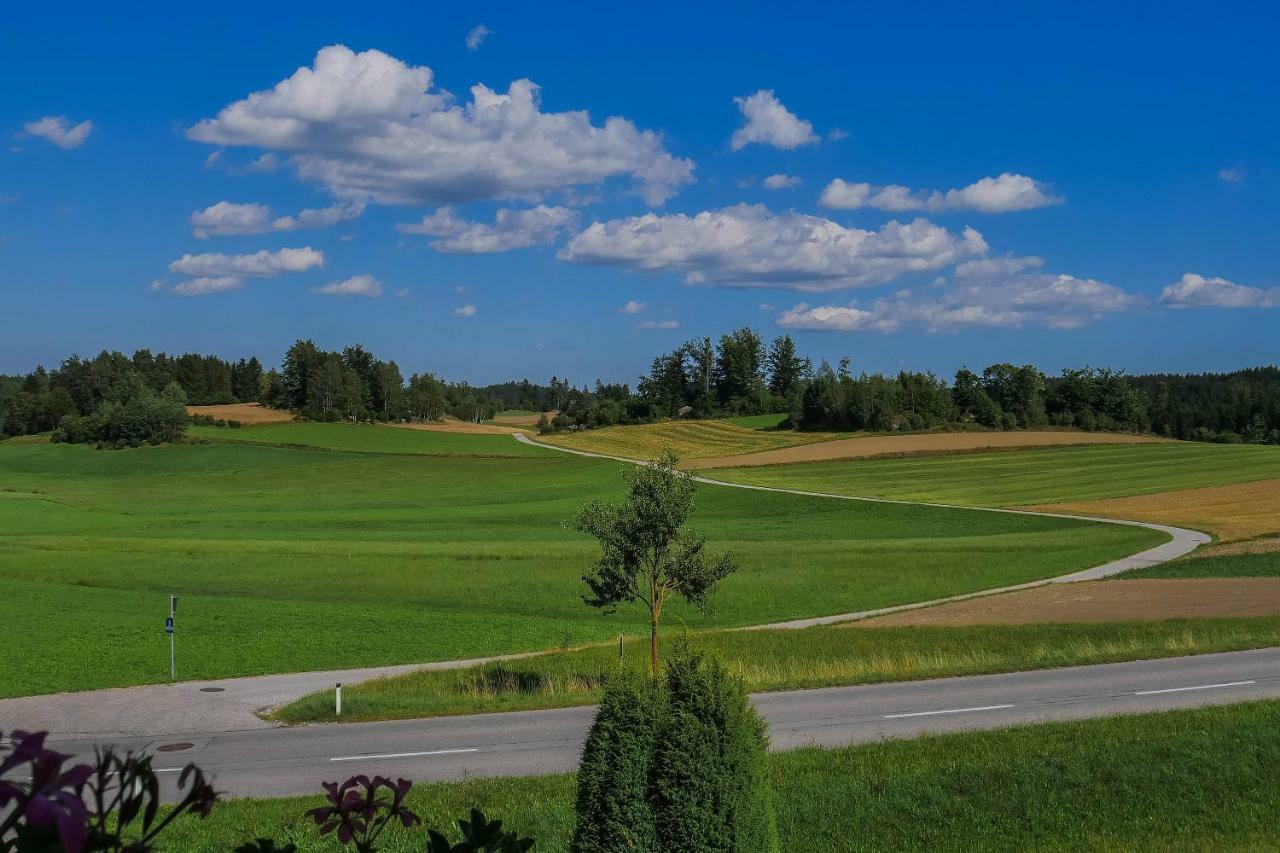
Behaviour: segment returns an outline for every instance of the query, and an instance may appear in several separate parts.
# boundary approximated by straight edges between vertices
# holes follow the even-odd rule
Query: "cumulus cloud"
[[[906,289],[864,304],[813,306],[803,302],[780,314],[777,322],[785,328],[836,331],[858,331],[893,332],[906,329],[940,332],[977,328],[1019,327],[1033,325],[1059,329],[1077,328],[1106,315],[1131,310],[1146,304],[1144,299],[1107,283],[1063,274],[1042,273],[1043,260],[1032,257],[1005,257],[971,261],[958,265],[953,282],[940,285],[923,298]]]
[[[595,126],[585,111],[543,112],[538,86],[527,79],[513,81],[504,94],[478,84],[471,88],[471,101],[459,105],[448,92],[433,88],[433,71],[426,66],[411,66],[376,49],[357,53],[340,44],[320,49],[312,67],[303,67],[271,89],[254,92],[187,130],[189,138],[221,146],[248,146],[289,153],[300,178],[322,183],[340,198],[388,203],[457,203],[481,199],[528,197],[630,175],[648,203],[659,205],[692,179],[693,163],[668,154],[658,133],[640,130],[626,118],[612,117]]]
[[[476,51],[493,31],[482,23],[470,29],[465,40],[468,51]]]
[[[635,328],[642,330],[672,330],[680,328],[679,321],[669,320],[667,321],[645,321],[637,324]]]
[[[1212,307],[1229,308],[1265,308],[1280,307],[1280,287],[1265,289],[1238,284],[1219,277],[1209,278],[1188,272],[1177,282],[1164,288],[1160,298],[1161,303],[1172,308]]]
[[[1029,210],[1063,203],[1064,199],[1053,194],[1047,185],[1026,176],[1005,172],[996,177],[985,177],[965,187],[944,191],[916,190],[900,185],[875,186],[868,183],[852,183],[836,178],[824,188],[819,200],[821,206],[832,209],[855,209],[869,207],[892,212],[925,211],[934,213],[952,210],[970,210],[986,213],[1003,213]]]
[[[197,277],[241,277],[270,278],[282,273],[301,272],[323,266],[324,260],[323,252],[308,247],[300,248],[286,248],[273,252],[265,250],[250,254],[231,255],[219,253],[186,254],[169,265],[170,272]]]
[[[640,313],[645,307],[647,303],[631,300],[618,309],[619,313],[630,315],[634,315]]]
[[[418,223],[403,223],[396,226],[401,233],[434,236],[432,247],[439,251],[461,253],[495,253],[553,243],[561,233],[576,228],[580,217],[579,212],[569,208],[540,205],[534,208],[523,210],[498,209],[493,225],[458,218],[452,208],[446,207],[426,216]]]
[[[1222,181],[1229,184],[1238,184],[1242,182],[1246,175],[1245,170],[1240,168],[1228,167],[1220,170],[1217,177]]]
[[[988,247],[979,232],[967,228],[959,235],[921,218],[905,224],[893,220],[875,231],[844,227],[828,219],[791,212],[776,215],[761,205],[740,205],[690,216],[684,214],[640,216],[596,222],[574,236],[558,255],[562,260],[635,269],[680,271],[688,283],[753,287],[772,287],[809,291],[827,291],[880,284],[907,273],[931,271],[985,253]]]
[[[338,296],[358,296],[368,298],[379,298],[383,291],[382,285],[371,274],[363,274],[354,276],[344,280],[333,282],[315,289],[315,293]]]
[[[821,138],[814,134],[811,122],[800,119],[783,105],[772,90],[760,90],[749,96],[735,98],[735,102],[746,121],[744,125],[735,131],[731,139],[731,148],[736,151],[752,143],[768,145],[782,149],[789,150],[805,145],[817,143]]]
[[[29,135],[42,138],[63,149],[74,149],[82,145],[94,128],[92,121],[86,120],[72,126],[67,116],[46,116],[36,121],[24,124],[24,131]]]
[[[241,289],[245,283],[241,277],[229,276],[220,277],[200,277],[174,285],[171,290],[179,295],[188,296],[203,295]],[[161,282],[153,282],[152,290],[160,289],[155,286]]]
[[[477,310],[475,306],[471,304],[467,304],[457,308],[452,312],[455,316],[467,318],[475,316]]]
[[[793,188],[800,185],[802,181],[800,177],[783,174],[774,174],[765,178],[762,183],[764,187],[771,190],[775,190]]]
[[[338,204],[325,208],[301,210],[297,215],[276,217],[267,205],[253,203],[239,204],[226,201],[221,201],[203,210],[192,212],[191,221],[194,236],[200,239],[216,236],[241,235],[252,235],[327,227],[358,217],[364,210],[360,203]]]

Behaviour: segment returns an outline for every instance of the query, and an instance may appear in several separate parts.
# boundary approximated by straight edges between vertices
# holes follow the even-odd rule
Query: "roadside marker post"
[[[625,652],[624,637],[623,633],[620,633],[618,639],[619,661],[620,667],[623,665],[624,661]]]
[[[170,595],[170,603],[169,614],[166,619],[165,630],[169,640],[170,662],[170,677],[171,681],[176,681],[175,642],[175,620],[177,601],[177,595]]]
[[[339,681],[335,687],[335,716],[340,716],[342,712],[342,685]]]

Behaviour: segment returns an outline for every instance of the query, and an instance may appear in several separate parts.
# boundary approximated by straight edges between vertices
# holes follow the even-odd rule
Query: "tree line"
[[[1050,427],[1148,432],[1179,439],[1224,442],[1280,443],[1280,367],[1258,367],[1228,373],[1129,375],[1107,368],[1069,368],[1052,377],[1033,365],[995,364],[976,371],[963,367],[948,381],[930,372],[854,373],[847,358],[833,366],[802,356],[789,334],[767,341],[748,327],[712,339],[704,336],[656,356],[634,385],[602,382],[580,387],[557,375],[544,385],[524,379],[479,386],[445,380],[427,371],[406,377],[394,360],[382,360],[359,344],[328,352],[307,339],[293,343],[277,368],[266,369],[256,356],[232,361],[213,355],[103,352],[92,358],[70,357],[50,372],[41,367],[24,376],[0,376],[0,435],[21,435],[54,431],[59,439],[121,445],[172,440],[178,396],[193,405],[256,402],[316,420],[378,421],[437,420],[446,415],[480,422],[507,408],[546,412],[544,431],[573,430],[674,419],[786,413],[786,425],[804,430],[869,431],[982,428],[1019,429]]]

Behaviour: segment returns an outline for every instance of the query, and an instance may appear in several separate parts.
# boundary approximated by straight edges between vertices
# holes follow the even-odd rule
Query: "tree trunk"
[[[659,676],[658,668],[659,656],[659,642],[658,635],[659,613],[658,608],[654,607],[651,610],[651,632],[650,641],[651,663],[651,677],[655,682]]]

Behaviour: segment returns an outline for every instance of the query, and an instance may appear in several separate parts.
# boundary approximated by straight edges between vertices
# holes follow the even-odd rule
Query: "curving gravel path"
[[[791,620],[748,627],[737,630],[797,629],[857,620],[957,601],[1031,588],[1048,584],[1101,579],[1131,570],[1155,565],[1182,556],[1211,541],[1211,537],[1199,531],[1148,522],[1013,509],[963,506],[942,503],[907,501],[883,498],[863,497],[728,482],[694,475],[695,482],[716,486],[858,502],[904,505],[1068,519],[1146,528],[1170,535],[1170,541],[1130,556],[1095,567],[1056,577],[908,604],[870,610]],[[584,457],[597,458],[633,464],[645,464],[637,460],[571,449],[535,441],[523,432],[512,437],[523,443]]]
[[[539,652],[461,660],[330,671],[296,673],[77,692],[0,700],[0,732],[22,729],[48,730],[56,737],[156,737],[179,734],[194,735],[272,727],[256,714],[340,683],[350,684],[417,671],[451,669],[525,657]],[[695,481],[706,485],[843,500],[1052,517],[1140,527],[1161,531],[1171,537],[1168,542],[1111,563],[1053,578],[910,604],[745,627],[736,630],[796,629],[849,621],[1055,583],[1097,579],[1177,558],[1210,541],[1208,534],[1154,523],[1021,510],[973,507],[850,496],[726,482],[695,475]],[[641,461],[538,443],[523,432],[514,434],[516,441],[573,455],[637,464]]]

